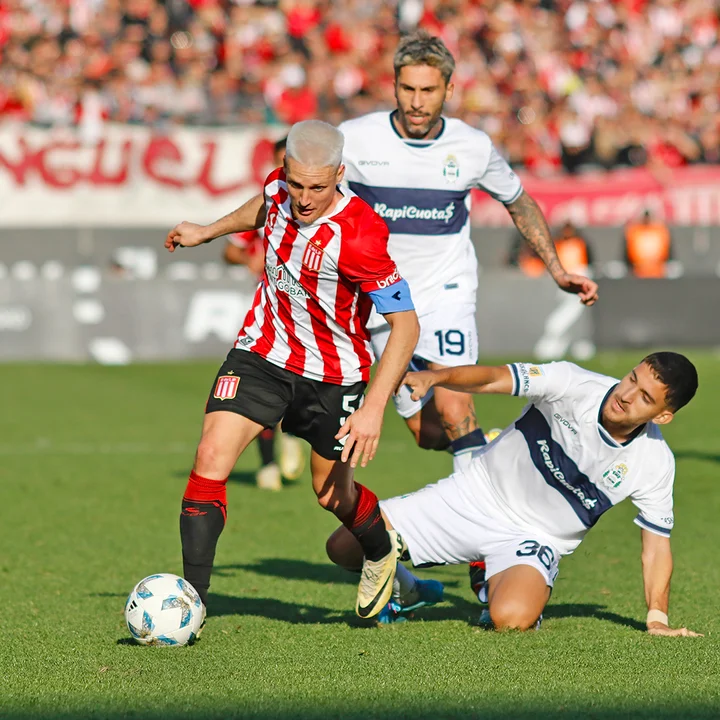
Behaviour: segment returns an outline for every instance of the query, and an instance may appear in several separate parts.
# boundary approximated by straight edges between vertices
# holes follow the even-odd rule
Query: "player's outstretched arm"
[[[425,396],[432,387],[439,386],[461,392],[480,394],[506,394],[511,395],[513,391],[513,381],[511,373],[507,366],[488,366],[469,365],[430,371],[410,372],[406,374],[402,382],[412,390],[412,399],[416,401]]]
[[[642,528],[642,559],[643,577],[646,601],[648,609],[647,624],[647,630],[652,635],[698,637],[703,636],[685,628],[670,628],[668,618],[669,594],[673,563],[669,539]]]
[[[164,244],[171,253],[179,246],[188,247],[196,246],[210,241],[220,236],[258,229],[263,226],[265,222],[266,208],[263,194],[258,194],[229,214],[209,225],[204,226],[184,221],[173,228],[168,234]]]
[[[411,358],[419,337],[419,324],[415,310],[407,310],[383,315],[390,326],[390,334],[387,345],[380,359],[374,379],[359,410],[350,415],[338,434],[337,439],[348,435],[341,458],[344,463],[350,459],[351,467],[356,467],[361,458],[363,468],[375,456],[381,431],[384,411],[388,401],[399,385]]]
[[[567,273],[559,260],[550,232],[547,222],[542,211],[536,202],[527,192],[523,191],[518,199],[505,205],[516,227],[530,247],[534,250],[543,261],[552,277],[560,288],[569,293],[577,294],[583,303],[588,306],[594,304],[598,298],[598,286],[594,281],[581,275]]]

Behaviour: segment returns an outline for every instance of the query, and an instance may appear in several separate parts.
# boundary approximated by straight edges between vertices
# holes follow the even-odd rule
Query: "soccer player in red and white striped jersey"
[[[418,338],[418,324],[408,287],[387,252],[388,229],[382,219],[351,191],[341,186],[343,136],[336,128],[316,120],[295,124],[289,133],[284,167],[271,173],[262,193],[208,227],[184,222],[169,232],[165,245],[172,252],[179,246],[195,246],[223,235],[264,227],[265,269],[250,310],[232,350],[220,370],[208,401],[202,436],[183,501],[181,532],[185,576],[206,600],[216,545],[225,521],[227,477],[241,453],[263,428],[275,426],[282,418],[284,428],[311,443],[313,486],[321,506],[333,512],[361,543],[365,557],[355,610],[362,618],[377,614],[390,597],[401,541],[394,532],[385,530],[375,494],[353,481],[353,468],[372,459],[377,448],[385,405],[400,382]],[[372,357],[366,325],[372,305],[385,316],[391,328],[390,339],[363,403]]]

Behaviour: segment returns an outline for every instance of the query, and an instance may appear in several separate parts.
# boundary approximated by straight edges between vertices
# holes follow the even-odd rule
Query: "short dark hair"
[[[689,403],[696,393],[698,386],[698,376],[696,368],[688,358],[676,352],[664,351],[650,354],[641,361],[649,366],[658,380],[666,386],[665,402],[667,407],[674,413]]]
[[[286,149],[287,143],[287,136],[274,143],[273,149],[275,153],[279,152]]]

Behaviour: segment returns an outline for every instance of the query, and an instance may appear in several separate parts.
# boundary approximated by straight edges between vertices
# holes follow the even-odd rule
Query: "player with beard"
[[[441,40],[422,31],[403,38],[394,57],[396,108],[393,112],[376,112],[343,123],[339,126],[345,137],[344,159],[348,186],[386,220],[390,231],[389,248],[412,292],[422,331],[409,369],[452,367],[478,361],[478,344],[476,320],[477,261],[470,234],[471,191],[477,187],[504,204],[520,234],[545,264],[554,281],[564,291],[577,294],[584,305],[592,305],[597,298],[597,284],[589,278],[568,273],[560,263],[543,213],[485,133],[459,120],[443,116],[443,107],[453,94],[454,59]],[[421,401],[414,401],[405,387],[393,400],[420,448],[452,451],[455,471],[467,464],[472,452],[486,443],[485,434],[478,424],[471,394],[438,386]],[[390,328],[379,314],[371,318],[371,341],[376,358],[383,356]],[[479,592],[485,567],[481,563],[471,568],[471,585]]]

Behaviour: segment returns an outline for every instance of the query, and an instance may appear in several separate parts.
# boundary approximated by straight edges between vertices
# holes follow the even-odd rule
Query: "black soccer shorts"
[[[218,372],[206,406],[206,413],[225,410],[237,413],[265,427],[275,427],[282,419],[283,430],[307,441],[318,454],[329,460],[339,460],[344,446],[334,438],[349,415],[361,406],[366,383],[360,381],[346,387],[305,378],[275,365],[250,351],[232,349]]]

